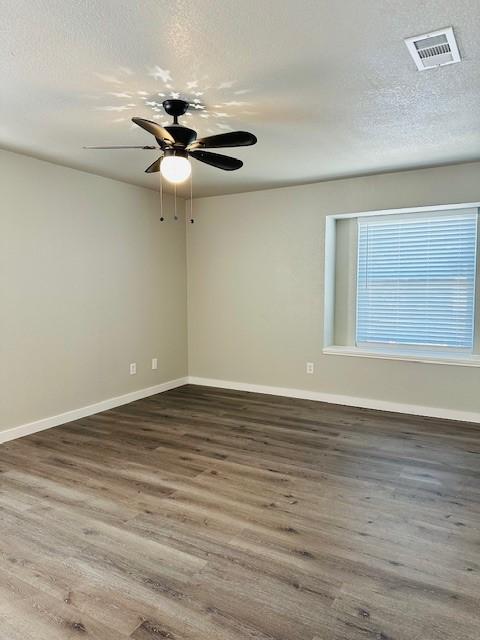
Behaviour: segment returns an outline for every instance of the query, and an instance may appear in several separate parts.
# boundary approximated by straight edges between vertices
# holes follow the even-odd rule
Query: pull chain
[[[192,178],[192,174],[190,174],[190,223],[192,224],[194,223],[193,212],[193,195]]]
[[[162,222],[164,221],[163,210],[163,194],[162,175],[160,171],[160,221]]]
[[[177,187],[175,182],[174,187],[174,220],[176,221],[178,220],[177,211]]]

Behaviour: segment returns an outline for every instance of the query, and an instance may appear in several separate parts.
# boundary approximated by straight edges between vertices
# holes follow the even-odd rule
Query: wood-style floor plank
[[[186,386],[0,446],[0,636],[1,640],[64,640],[74,638],[111,640],[479,640],[480,620],[480,426],[264,395],[192,386]]]

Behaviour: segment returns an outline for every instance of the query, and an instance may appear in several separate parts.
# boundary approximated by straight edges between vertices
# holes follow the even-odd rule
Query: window
[[[474,340],[475,276],[476,269],[477,209],[381,216],[358,217],[358,255],[356,301],[356,346],[362,348],[402,351],[411,350],[472,353]]]

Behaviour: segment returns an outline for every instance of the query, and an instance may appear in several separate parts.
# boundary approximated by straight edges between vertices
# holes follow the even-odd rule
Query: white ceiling
[[[150,118],[161,115],[146,104],[176,91],[185,98],[202,100],[207,109],[197,109],[186,122],[202,135],[232,129],[251,130],[259,138],[256,147],[224,151],[245,160],[243,169],[229,174],[193,161],[195,194],[208,195],[311,182],[330,178],[480,159],[480,0],[193,0],[2,0],[2,21],[0,25],[0,143],[2,147],[132,183],[158,189],[158,175],[145,175],[142,170],[155,159],[155,151],[83,151],[82,145],[119,144],[152,144],[151,136],[129,122],[132,115]],[[463,57],[462,63],[419,73],[402,39],[452,25]]]

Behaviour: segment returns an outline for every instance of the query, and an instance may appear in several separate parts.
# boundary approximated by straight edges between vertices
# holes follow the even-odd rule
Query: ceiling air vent
[[[461,60],[453,29],[450,27],[433,32],[405,39],[406,45],[419,71],[436,67],[455,63]]]

